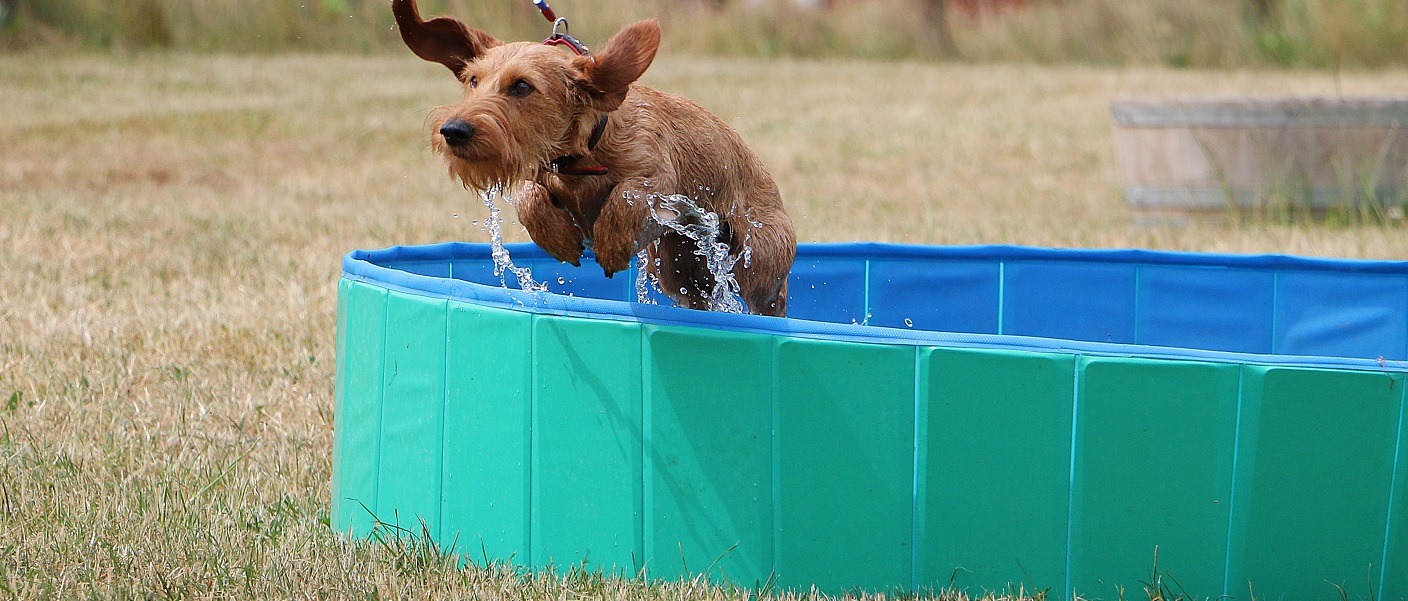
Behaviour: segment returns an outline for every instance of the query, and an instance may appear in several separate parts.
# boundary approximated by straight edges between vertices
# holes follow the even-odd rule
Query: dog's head
[[[508,188],[531,176],[539,165],[559,156],[584,153],[593,128],[601,115],[616,110],[625,99],[629,86],[640,77],[653,60],[660,41],[660,26],[652,19],[623,27],[595,55],[577,56],[543,43],[523,42],[506,43],[448,16],[422,21],[414,0],[392,0],[392,7],[403,41],[418,57],[447,66],[463,85],[464,97],[458,104],[439,107],[431,115],[432,147],[447,160],[451,173],[473,189]]]

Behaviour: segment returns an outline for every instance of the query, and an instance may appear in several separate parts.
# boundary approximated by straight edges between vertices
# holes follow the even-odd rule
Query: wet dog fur
[[[707,310],[715,279],[697,252],[696,242],[651,218],[651,211],[677,221],[700,217],[679,212],[680,203],[660,201],[682,195],[720,218],[720,238],[735,259],[750,248],[748,259],[735,261],[732,272],[748,310],[757,314],[785,316],[788,274],[795,257],[795,233],[772,177],[735,131],[715,116],[683,97],[660,92],[635,83],[653,61],[660,41],[660,27],[653,19],[621,28],[597,53],[579,56],[561,48],[534,42],[505,42],[450,17],[422,20],[414,0],[392,0],[392,8],[404,42],[420,58],[445,65],[463,85],[463,100],[431,112],[432,148],[446,160],[450,173],[471,189],[507,191],[531,239],[556,259],[579,266],[585,248],[590,248],[607,276],[626,270],[639,251],[648,252],[646,265],[664,292],[683,306]]]

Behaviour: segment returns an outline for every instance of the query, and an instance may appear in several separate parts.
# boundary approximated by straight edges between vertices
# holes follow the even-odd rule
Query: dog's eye
[[[469,80],[469,85],[472,89],[473,88],[477,87],[478,81],[478,80],[477,76],[471,76]]]
[[[519,97],[523,97],[532,93],[534,89],[531,85],[524,80],[517,80],[508,88],[507,92],[510,96]]]

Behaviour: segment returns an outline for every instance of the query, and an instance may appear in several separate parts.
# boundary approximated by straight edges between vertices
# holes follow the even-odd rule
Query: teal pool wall
[[[706,573],[719,582],[819,591],[1048,590],[1053,598],[1141,598],[1156,566],[1169,588],[1196,598],[1408,598],[1407,465],[1401,444],[1408,331],[1408,266],[1402,263],[1120,251],[1058,251],[1012,247],[916,247],[872,244],[800,246],[789,319],[713,314],[638,303],[631,273],[607,280],[589,263],[579,269],[556,264],[531,245],[510,246],[512,256],[561,295],[505,289],[489,269],[487,244],[445,244],[353,252],[339,282],[332,528],[361,538],[390,525],[428,534],[472,562],[505,561],[534,570],[574,565],[670,580]]]

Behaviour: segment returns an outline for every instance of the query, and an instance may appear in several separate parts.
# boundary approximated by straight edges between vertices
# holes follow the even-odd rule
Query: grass
[[[747,599],[758,594],[690,581],[651,586],[577,570],[557,577],[522,576],[502,569],[460,569],[439,550],[390,533],[379,542],[347,542],[328,531],[335,289],[340,257],[352,249],[453,240],[485,240],[483,205],[452,182],[427,147],[422,121],[430,107],[455,100],[458,88],[442,69],[409,56],[54,55],[0,55],[0,241],[0,592],[20,598],[131,597],[531,598],[592,597]],[[1071,247],[1124,247],[1389,258],[1408,257],[1408,237],[1399,223],[1197,222],[1175,229],[1134,224],[1114,180],[1107,102],[1115,95],[1137,93],[1258,92],[1371,93],[1405,89],[1408,72],[1270,72],[690,58],[667,55],[647,75],[648,84],[695,98],[737,128],[774,172],[804,241],[878,240],[938,244],[1009,243]]]
[[[952,10],[946,37],[921,8],[926,0],[836,0],[832,9],[799,8],[793,0],[557,0],[557,13],[572,18],[574,36],[599,41],[630,20],[656,15],[665,23],[670,51],[717,55],[898,58],[936,58],[974,62],[1002,61],[1210,67],[1273,65],[1327,68],[1408,65],[1408,4],[1393,0],[1027,0],[1027,10],[978,14]],[[14,18],[0,17],[0,46],[63,45],[125,50],[147,48],[257,52],[296,50],[400,51],[385,0],[125,0],[10,0]],[[548,27],[525,0],[422,0],[425,14],[453,14],[473,25],[513,39],[547,36]],[[1275,7],[1261,17],[1250,7],[1262,3]]]

